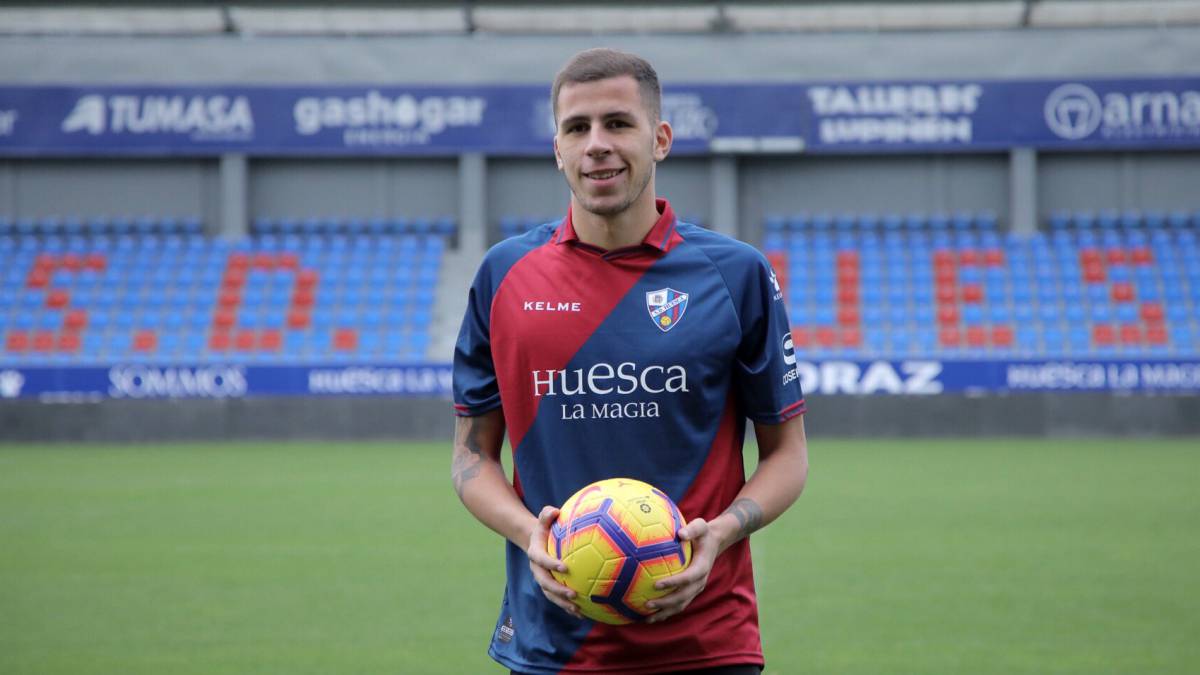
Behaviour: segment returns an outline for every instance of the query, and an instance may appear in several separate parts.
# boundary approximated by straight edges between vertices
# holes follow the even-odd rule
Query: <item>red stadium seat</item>
[[[954,265],[956,262],[952,251],[945,249],[939,249],[934,251],[933,259],[934,259],[935,266],[950,265]]]
[[[1113,302],[1131,302],[1134,298],[1134,293],[1132,284],[1128,282],[1116,282],[1112,285],[1111,294]]]
[[[1080,255],[1080,261],[1083,266],[1086,266],[1090,264],[1098,264],[1102,263],[1102,255],[1098,249],[1090,248],[1081,250]]]
[[[1142,343],[1142,334],[1140,326],[1136,324],[1123,324],[1120,328],[1120,340],[1123,344],[1130,345],[1137,345]]]
[[[812,337],[808,329],[801,327],[792,327],[791,334],[794,348],[797,349],[807,348],[811,343]]]
[[[246,279],[246,271],[235,268],[229,268],[224,274],[222,281],[222,287],[226,289],[239,289],[244,286]]]
[[[859,296],[857,286],[841,286],[837,292],[837,300],[840,305],[849,306],[856,306],[859,301]]]
[[[983,291],[981,285],[977,284],[965,284],[962,288],[962,297],[964,302],[969,303],[976,304],[981,302],[983,298]]]
[[[43,270],[52,273],[58,264],[58,258],[50,253],[41,253],[36,256],[34,263],[34,268]]]
[[[845,327],[858,325],[860,321],[860,316],[858,311],[851,307],[842,307],[837,312],[837,318],[839,325]]]
[[[956,283],[957,277],[957,269],[952,266],[940,265],[935,268],[935,282],[939,285],[952,285]]]
[[[837,271],[837,283],[841,286],[857,286],[859,282],[859,271],[857,267],[839,267]]]
[[[987,249],[984,253],[984,264],[990,267],[999,267],[1005,264],[1004,252],[1000,249]]]
[[[39,330],[34,333],[32,343],[33,350],[39,352],[49,352],[53,350],[56,342],[56,336],[52,331],[46,330]]]
[[[68,330],[75,331],[83,329],[87,323],[87,311],[80,309],[74,309],[67,312],[64,317],[64,328]]]
[[[945,326],[956,325],[959,320],[959,313],[957,307],[951,305],[947,305],[938,308],[937,313],[937,320],[940,325]]]
[[[5,346],[7,351],[18,353],[28,351],[31,346],[30,336],[27,332],[20,330],[12,330],[6,335]]]
[[[1147,265],[1153,263],[1153,255],[1151,249],[1144,247],[1136,247],[1130,253],[1130,262],[1136,265]]]
[[[962,339],[960,330],[955,326],[942,327],[939,331],[939,343],[944,347],[956,347],[960,345]]]
[[[299,258],[295,253],[289,252],[285,252],[278,255],[278,266],[282,268],[294,270],[298,269],[299,265]]]
[[[81,346],[81,340],[77,331],[63,331],[58,338],[57,351],[65,353],[73,353],[78,352]]]
[[[234,338],[234,346],[236,350],[244,352],[255,350],[258,341],[256,332],[251,329],[241,329],[236,332]]]
[[[266,329],[262,331],[260,338],[260,348],[265,351],[278,352],[282,347],[282,336],[279,329]]]
[[[935,292],[936,299],[939,304],[951,304],[957,301],[957,290],[951,282],[947,284],[941,284],[937,285]]]
[[[293,294],[291,300],[291,306],[298,308],[309,308],[314,304],[315,300],[314,294],[311,289],[297,289]]]
[[[134,334],[133,343],[133,350],[140,352],[149,352],[157,350],[157,334],[151,330],[139,330]]]
[[[49,283],[51,274],[44,269],[35,267],[29,274],[27,278],[27,286],[30,288],[45,288]]]
[[[235,311],[228,309],[219,309],[214,315],[213,325],[220,329],[229,329],[236,323],[236,315]]]
[[[969,326],[966,331],[966,342],[969,347],[984,347],[987,343],[987,332],[983,326]]]
[[[239,291],[235,289],[227,289],[221,291],[218,296],[218,305],[223,309],[230,310],[235,308],[241,303],[241,295]]]
[[[1116,335],[1112,325],[1102,324],[1093,325],[1092,334],[1093,343],[1099,346],[1111,346],[1115,344]]]
[[[837,339],[837,335],[833,328],[827,326],[817,327],[815,334],[815,340],[818,345],[824,348],[830,348],[836,345]]]
[[[338,351],[355,351],[358,347],[358,333],[355,329],[347,328],[340,328],[335,331],[333,341],[334,349]]]
[[[46,301],[47,308],[61,309],[65,307],[69,304],[70,297],[68,291],[61,289],[54,289],[47,294]]]
[[[1126,263],[1127,259],[1125,251],[1119,248],[1111,248],[1106,251],[1106,259],[1109,264],[1116,265]]]
[[[1146,302],[1141,305],[1140,313],[1141,317],[1145,322],[1153,324],[1161,323],[1164,318],[1164,309],[1160,302]]]
[[[295,283],[296,288],[301,289],[312,289],[316,284],[318,280],[318,276],[316,271],[312,269],[302,269],[297,272]]]
[[[83,268],[83,259],[78,255],[74,253],[68,253],[61,257],[60,265],[65,269],[73,272],[77,272]]]
[[[1101,263],[1085,263],[1084,268],[1084,280],[1090,283],[1095,283],[1104,282],[1106,278],[1105,269]]]
[[[86,268],[95,271],[104,271],[107,267],[107,259],[102,253],[90,253],[85,256],[84,263]]]
[[[840,331],[839,337],[841,345],[847,347],[861,347],[863,339],[861,331],[857,328],[845,328]]]
[[[231,340],[228,330],[216,329],[210,335],[208,344],[211,351],[220,352],[228,351],[231,345]]]
[[[1014,333],[1012,328],[1008,326],[993,326],[991,336],[993,345],[997,347],[1011,347],[1014,340]]]
[[[237,252],[229,254],[227,266],[230,270],[235,269],[244,271],[249,268],[251,261],[250,257],[243,253]]]
[[[267,270],[272,270],[276,267],[277,261],[276,257],[268,253],[257,253],[253,259],[253,266],[258,269]]]
[[[287,323],[289,328],[296,329],[304,329],[310,326],[311,318],[309,312],[301,310],[291,310],[287,316]]]
[[[1161,325],[1149,325],[1146,330],[1146,343],[1153,345],[1163,345],[1167,343],[1168,337],[1165,327]]]
[[[978,265],[981,260],[981,256],[979,252],[973,249],[966,249],[959,252],[959,263],[964,266],[971,266]]]

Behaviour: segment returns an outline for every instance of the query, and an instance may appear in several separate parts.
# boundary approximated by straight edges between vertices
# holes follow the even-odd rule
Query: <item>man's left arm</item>
[[[670,594],[646,604],[650,608],[660,608],[647,622],[663,621],[682,611],[704,588],[716,557],[732,545],[773,521],[795,502],[805,486],[808,470],[807,446],[802,414],[777,425],[754,423],[759,452],[758,466],[730,506],[710,523],[697,517],[680,530],[680,538],[693,542],[693,558],[688,568],[679,574],[659,581],[656,587],[674,589]]]

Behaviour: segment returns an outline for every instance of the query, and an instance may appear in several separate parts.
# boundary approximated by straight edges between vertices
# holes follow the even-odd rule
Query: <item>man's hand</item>
[[[681,573],[662,579],[655,583],[656,589],[673,589],[668,594],[648,602],[646,607],[658,610],[647,619],[646,623],[655,623],[663,621],[683,611],[705,587],[714,562],[721,549],[717,535],[703,518],[695,518],[678,531],[679,539],[692,542],[692,558],[689,566]]]
[[[526,551],[533,576],[548,600],[576,618],[581,620],[583,617],[578,607],[571,600],[576,596],[576,592],[553,577],[549,570],[556,570],[561,573],[567,570],[565,563],[554,558],[546,551],[551,526],[559,514],[559,509],[552,506],[545,506],[539,514],[537,524],[531,532]]]

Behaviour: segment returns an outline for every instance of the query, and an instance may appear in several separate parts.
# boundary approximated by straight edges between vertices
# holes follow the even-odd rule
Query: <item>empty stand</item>
[[[426,360],[430,341],[429,329],[443,254],[454,231],[453,221],[420,221],[419,228],[358,226],[342,220],[329,229],[263,229],[246,239],[231,241],[206,237],[198,221],[149,219],[98,219],[90,230],[86,220],[73,221],[70,231],[63,225],[0,223],[0,334],[4,335],[3,360],[22,363],[104,363],[116,361],[228,361],[251,362]]]
[[[987,213],[927,214],[778,214],[765,219],[764,247],[785,289],[795,346],[810,357],[1052,358],[1194,356],[1200,352],[1200,251],[1197,247],[1200,214],[1108,211],[1051,214],[1046,231],[1024,237],[1000,232],[995,216]]]

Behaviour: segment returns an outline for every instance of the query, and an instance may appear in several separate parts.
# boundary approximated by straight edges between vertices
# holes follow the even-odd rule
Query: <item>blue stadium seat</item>
[[[1192,219],[1191,214],[1185,211],[1179,210],[1169,212],[1166,218],[1166,224],[1173,229],[1181,229],[1189,226]]]
[[[1141,227],[1144,222],[1143,215],[1140,211],[1134,210],[1126,210],[1120,213],[1119,224],[1122,228],[1133,229]]]

